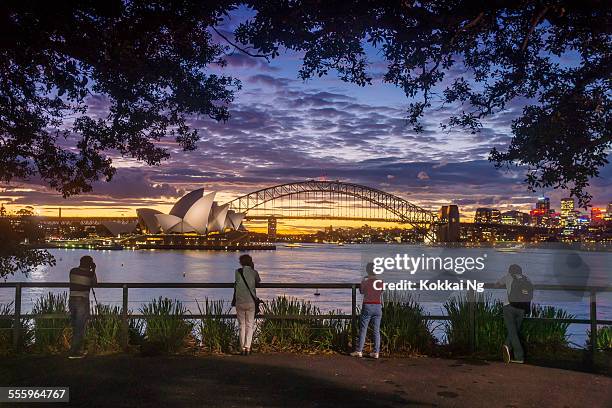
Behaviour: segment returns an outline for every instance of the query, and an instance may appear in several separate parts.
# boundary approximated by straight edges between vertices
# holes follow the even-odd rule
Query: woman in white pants
[[[255,303],[256,295],[256,286],[261,280],[258,273],[255,269],[251,256],[245,254],[240,256],[239,260],[241,267],[235,271],[235,305],[240,331],[240,346],[242,355],[249,355],[251,351],[251,346],[255,323],[255,315],[256,307]]]

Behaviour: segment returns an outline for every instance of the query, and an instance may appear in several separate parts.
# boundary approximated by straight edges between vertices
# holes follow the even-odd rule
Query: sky
[[[439,123],[453,111],[453,107],[427,112],[424,118],[425,132],[416,134],[406,120],[409,101],[400,89],[381,80],[385,65],[373,50],[368,55],[374,84],[364,87],[342,82],[334,74],[306,81],[299,80],[300,54],[285,52],[269,63],[234,51],[226,56],[227,67],[211,67],[211,72],[220,72],[240,79],[243,85],[230,109],[231,118],[224,124],[205,118],[191,117],[190,124],[199,131],[198,149],[192,152],[173,151],[175,145],[169,144],[171,158],[158,167],[149,167],[131,160],[114,158],[117,174],[110,183],[95,183],[93,192],[65,199],[58,193],[34,181],[17,181],[0,189],[0,201],[11,211],[31,204],[40,215],[56,215],[59,206],[64,216],[135,216],[135,208],[148,207],[168,211],[176,200],[187,191],[202,187],[209,191],[217,191],[217,201],[224,202],[266,186],[321,177],[371,186],[395,194],[425,208],[436,211],[444,204],[458,204],[465,220],[469,219],[477,206],[529,211],[540,194],[550,196],[552,207],[559,208],[559,200],[569,194],[563,191],[544,191],[530,193],[523,182],[524,174],[517,170],[508,172],[497,170],[486,160],[491,147],[505,148],[511,139],[510,123],[521,111],[524,100],[513,101],[506,109],[488,120],[478,134],[457,130],[449,133],[440,129]],[[592,204],[601,207],[612,201],[612,170],[609,165],[601,170],[601,177],[592,181],[589,191],[594,197]],[[103,110],[106,102],[103,97],[91,97],[88,103],[92,113]],[[237,15],[228,20],[221,28],[229,31],[245,16]]]

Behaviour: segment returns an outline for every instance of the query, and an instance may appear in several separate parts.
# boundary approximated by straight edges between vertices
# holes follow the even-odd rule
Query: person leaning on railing
[[[70,289],[69,306],[72,330],[73,330],[69,358],[73,359],[78,358],[83,358],[82,345],[85,334],[86,327],[90,312],[89,294],[91,289],[97,282],[97,277],[95,272],[96,266],[91,256],[83,256],[80,260],[80,266],[70,270]]]
[[[368,263],[366,267],[367,275],[361,282],[360,287],[360,291],[363,295],[363,301],[360,320],[360,332],[359,343],[357,349],[350,356],[360,357],[364,356],[362,352],[365,344],[367,332],[370,321],[373,323],[374,346],[374,350],[370,353],[370,357],[378,359],[380,350],[380,325],[382,317],[382,290],[375,287],[374,282],[382,279],[374,273],[374,263]],[[382,289],[382,284],[378,286]]]
[[[496,284],[497,287],[506,287],[507,295],[503,308],[503,316],[507,332],[507,336],[502,347],[502,354],[503,358],[506,363],[524,363],[524,352],[519,335],[524,317],[530,313],[531,306],[531,302],[533,298],[533,285],[527,276],[523,274],[522,268],[516,264],[511,264],[508,270],[508,273],[499,280]]]

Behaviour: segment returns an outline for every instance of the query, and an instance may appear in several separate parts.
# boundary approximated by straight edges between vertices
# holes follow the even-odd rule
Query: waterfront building
[[[515,210],[511,210],[501,214],[501,223],[507,225],[529,225],[531,220],[530,219],[530,215],[526,213],[519,211]]]
[[[501,223],[501,214],[499,210],[494,208],[477,208],[476,210],[474,222],[478,224],[497,224]]]
[[[178,200],[167,215],[159,211],[145,208],[137,210],[138,222],[143,232],[151,234],[157,234],[161,232],[168,234],[194,234],[204,235],[214,232],[223,232],[227,230],[239,230],[246,214],[229,210],[229,204],[220,205],[214,201],[215,192],[205,194],[203,189],[198,189],[188,193]]]

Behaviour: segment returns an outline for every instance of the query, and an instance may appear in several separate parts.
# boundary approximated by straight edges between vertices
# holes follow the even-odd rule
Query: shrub
[[[154,353],[157,351],[174,353],[184,348],[193,328],[193,324],[181,317],[186,314],[187,310],[180,301],[161,297],[141,307],[141,312],[144,316],[145,322],[145,337],[146,347],[149,353]]]
[[[475,306],[475,339],[477,352],[493,355],[497,354],[506,337],[506,331],[503,319],[503,304],[498,300],[493,300],[491,294],[477,294]],[[524,320],[521,330],[522,342],[527,352],[544,352],[555,351],[568,346],[568,339],[567,330],[570,324],[552,321],[534,321]],[[448,300],[443,306],[450,318],[444,325],[447,342],[451,348],[463,352],[469,350],[469,309],[466,295],[458,295]],[[531,317],[543,318],[570,319],[574,316],[561,309],[550,306],[543,306],[532,304]]]
[[[402,354],[425,353],[431,350],[435,343],[435,339],[430,330],[428,321],[425,315],[421,305],[414,301],[410,294],[404,295],[394,292],[385,292],[383,296],[383,314],[381,324],[381,351],[389,354],[398,353]]]
[[[0,304],[0,355],[5,354],[12,348],[13,324],[13,302],[6,304]],[[6,319],[6,317],[11,317],[11,319]]]
[[[121,340],[121,308],[117,306],[113,306],[99,304],[95,305],[91,316],[86,334],[86,340],[87,348],[92,352],[111,352],[120,350]]]
[[[612,352],[612,326],[602,326],[598,327],[597,331],[596,348],[603,351]],[[590,341],[591,332],[589,329],[587,332],[587,346],[590,346],[591,340]]]
[[[506,332],[503,320],[502,303],[493,299],[491,294],[477,293],[475,300],[475,345],[477,351],[489,354],[494,354],[498,352],[506,336]],[[466,295],[459,294],[446,301],[443,306],[449,319],[443,324],[446,340],[452,350],[462,352],[469,351],[469,302]]]
[[[229,352],[236,346],[237,340],[237,329],[235,320],[231,318],[217,317],[208,317],[200,319],[198,329],[200,341],[203,348],[208,351],[218,353]],[[206,298],[202,304],[196,301],[200,315],[211,316],[227,314],[231,313],[231,307],[225,307],[223,300],[212,301]]]
[[[40,352],[60,352],[69,349],[70,327],[67,300],[67,295],[65,292],[57,294],[50,293],[37,299],[31,313],[35,315],[33,332],[35,349]],[[54,317],[43,317],[37,315],[54,315]]]
[[[521,331],[526,350],[535,350],[542,352],[556,351],[562,348],[568,348],[568,338],[567,331],[570,323],[566,323],[551,321],[531,321],[527,320],[523,322]],[[575,317],[562,309],[556,308],[552,306],[541,306],[533,303],[531,311],[531,317],[553,319],[571,319]]]
[[[346,350],[349,338],[350,326],[346,321],[341,321],[327,317],[338,312],[322,313],[319,308],[306,301],[284,296],[279,296],[264,305],[264,314],[282,318],[280,319],[264,319],[258,326],[256,341],[260,349],[278,351],[314,351],[333,350],[337,351]],[[296,316],[303,319],[295,320],[281,319],[285,316]]]

